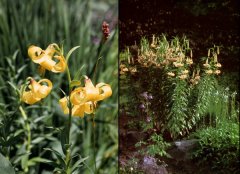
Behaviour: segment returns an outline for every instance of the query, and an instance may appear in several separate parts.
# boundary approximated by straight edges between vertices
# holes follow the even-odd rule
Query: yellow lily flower
[[[94,110],[96,103],[91,102],[87,102],[79,105],[73,105],[72,110],[72,115],[75,116],[84,117],[84,113],[89,114],[93,113],[94,111]],[[65,97],[61,99],[60,98],[59,103],[60,105],[63,110],[64,114],[69,114],[69,109],[67,105],[67,98]]]
[[[193,64],[193,60],[189,58],[186,59],[186,64],[190,65]]]
[[[56,44],[50,44],[47,48],[46,50],[42,50],[40,47],[34,46],[33,45],[28,48],[28,54],[30,58],[31,58],[33,62],[39,64],[44,68],[55,73],[64,72],[66,68],[66,62],[64,56],[55,49],[54,46]],[[54,61],[53,59],[54,57]]]
[[[43,79],[37,82],[33,79],[31,79],[30,84],[28,87],[30,90],[28,91],[24,91],[21,97],[21,101],[25,102],[26,103],[31,105],[39,101],[44,98],[49,94],[52,89],[52,85],[51,81],[47,79]],[[48,83],[46,84],[48,85],[42,85],[40,84],[44,82]]]
[[[112,95],[112,91],[110,85],[104,83],[100,83],[95,86],[97,87],[95,87],[90,79],[86,79],[85,82],[85,87],[81,87],[77,88],[72,92],[71,97],[70,99],[72,103],[76,105],[84,103],[90,101],[98,101],[103,100],[106,98],[111,96]]]
[[[189,72],[189,71],[185,69],[184,71],[183,69],[181,73],[184,74],[188,74]]]
[[[183,80],[187,78],[188,76],[185,74],[183,74],[178,77],[182,80]]]
[[[219,68],[223,66],[219,63],[217,63],[216,62],[215,67]]]
[[[84,113],[89,114],[93,113],[94,112],[96,107],[97,101],[103,100],[106,98],[111,96],[112,95],[112,91],[110,85],[103,83],[98,83],[95,87],[90,79],[86,79],[85,82],[85,87],[79,87],[74,90],[71,94],[70,101],[72,104],[73,105],[72,110],[72,115],[74,116],[78,116],[83,117],[84,115]],[[69,113],[69,109],[67,105],[67,98],[65,97],[61,99],[60,98],[59,103],[60,105],[63,110],[64,114],[68,114]]]
[[[179,62],[173,62],[173,65],[176,67],[183,67],[185,65],[183,63]]]
[[[220,70],[216,70],[215,72],[214,70],[214,74],[218,75],[222,72]]]
[[[175,73],[171,72],[168,72],[167,75],[173,77],[175,76]]]
[[[209,70],[204,71],[208,74],[212,74],[213,72],[211,69]]]

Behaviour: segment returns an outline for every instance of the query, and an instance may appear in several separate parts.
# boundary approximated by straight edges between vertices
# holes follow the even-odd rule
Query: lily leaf
[[[75,46],[77,47],[73,47],[68,53],[66,57],[66,62],[68,62],[68,60],[73,52],[81,46]]]
[[[1,173],[10,174],[15,174],[15,173],[14,169],[9,161],[10,160],[7,160],[0,152],[0,169]]]
[[[74,76],[74,80],[79,80],[80,75],[82,70],[84,67],[84,65],[81,66],[81,67]]]
[[[71,89],[72,88],[78,86],[82,85],[80,84],[82,83],[78,80],[72,80],[70,84]]]

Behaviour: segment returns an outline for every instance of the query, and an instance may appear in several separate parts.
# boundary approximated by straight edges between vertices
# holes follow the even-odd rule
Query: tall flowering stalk
[[[159,125],[164,125],[161,131],[165,131],[170,134],[171,139],[180,136],[184,136],[188,134],[197,124],[199,122],[200,118],[205,116],[209,101],[214,91],[216,78],[221,72],[220,68],[222,67],[221,63],[218,60],[218,56],[220,52],[219,47],[215,46],[209,49],[208,54],[205,58],[203,58],[204,63],[196,66],[196,62],[194,62],[192,49],[189,46],[189,42],[186,38],[180,39],[176,37],[169,42],[164,35],[161,38],[153,36],[151,44],[146,38],[141,39],[141,43],[137,52],[137,62],[133,62],[129,61],[133,55],[131,56],[128,49],[122,54],[128,64],[120,64],[120,74],[125,75],[132,74],[136,72],[141,73],[141,83],[143,81],[144,89],[152,93],[157,96],[158,100],[154,100],[152,104],[159,108],[155,110],[157,114],[155,114]],[[153,81],[149,81],[149,76],[152,80],[153,76],[157,76]],[[148,78],[144,82],[144,77]]]
[[[71,75],[69,69],[68,60],[71,55],[79,46],[72,48],[65,57],[63,54],[63,51],[56,43],[51,44],[44,50],[39,47],[35,46],[30,46],[28,50],[28,54],[30,58],[34,63],[39,64],[41,71],[42,76],[46,70],[50,71],[54,73],[61,73],[66,72],[68,79],[68,95],[63,91],[65,96],[58,101],[64,113],[68,115],[68,121],[63,131],[65,136],[66,142],[62,143],[62,148],[65,153],[65,157],[61,157],[56,150],[52,149],[45,149],[51,151],[56,154],[60,160],[64,161],[60,169],[59,168],[55,171],[68,174],[72,173],[75,168],[72,168],[71,163],[72,158],[71,155],[71,141],[70,133],[72,122],[72,116],[83,118],[85,114],[95,114],[97,107],[97,102],[106,99],[112,95],[112,91],[111,86],[107,84],[102,82],[95,85],[92,82],[87,76],[83,76],[85,80],[84,81],[84,86],[81,86],[81,81],[77,79],[72,80]],[[36,103],[47,97],[50,93],[52,89],[53,83],[48,79],[42,79],[38,81],[34,80],[32,77],[28,77],[26,82],[21,88],[21,101],[27,104],[31,105]],[[26,121],[26,128],[28,132],[28,137],[27,150],[30,154],[31,144],[31,132],[29,124]],[[22,107],[19,108],[23,116],[24,120],[27,120],[27,116]],[[28,167],[23,171],[28,172]]]

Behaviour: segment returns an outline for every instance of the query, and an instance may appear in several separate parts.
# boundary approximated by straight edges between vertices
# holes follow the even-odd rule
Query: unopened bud
[[[220,54],[220,51],[218,46],[217,49],[217,54]]]
[[[208,51],[208,57],[210,57],[210,48]]]

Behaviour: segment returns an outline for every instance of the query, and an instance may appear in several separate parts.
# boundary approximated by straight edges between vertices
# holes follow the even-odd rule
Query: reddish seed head
[[[107,40],[109,38],[110,34],[109,24],[108,23],[104,21],[102,24],[102,31],[104,39]]]

